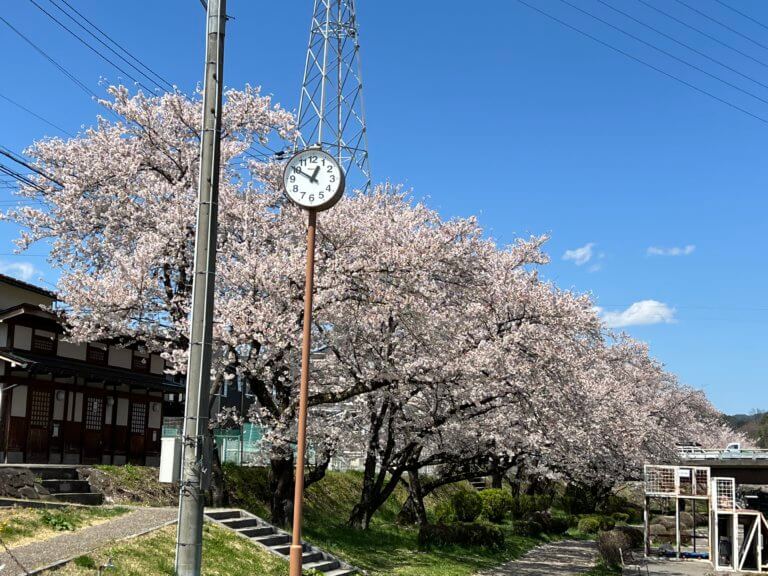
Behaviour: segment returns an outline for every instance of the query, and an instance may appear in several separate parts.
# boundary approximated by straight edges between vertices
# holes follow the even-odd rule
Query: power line
[[[3,164],[0,164],[0,173],[5,174],[13,178],[19,182],[27,185],[35,189],[40,192],[45,192],[45,189],[35,182],[24,175]]]
[[[175,89],[171,83],[150,68],[113,39],[105,32],[91,21],[75,8],[66,0],[60,0],[74,13],[98,32],[102,36],[155,78],[153,78],[119,53],[106,43],[90,30],[71,15],[66,9],[61,7],[56,0],[49,0],[55,7],[103,46],[151,82],[155,84],[161,89],[172,91]],[[167,88],[160,85],[164,83]]]
[[[2,16],[0,16],[0,20],[4,23],[34,49],[53,65],[69,79],[85,92],[97,100],[98,96],[73,74],[50,56],[41,48],[15,27]]]
[[[651,4],[645,0],[638,0],[638,2],[689,29],[694,31],[707,38],[743,56],[764,67],[768,68],[768,63],[753,56],[737,48],[702,30]]]
[[[716,2],[730,10],[740,15],[745,18],[762,27],[768,31],[768,25],[765,24],[743,12],[730,5],[726,3],[721,0],[715,0]]]
[[[595,0],[614,11],[670,40],[719,65],[734,73],[763,87],[768,89],[768,85],[756,79],[733,68],[727,64],[712,57],[692,46],[683,42],[664,32],[636,18],[630,14],[613,6],[604,0]]]
[[[2,99],[17,107],[45,123],[59,131],[73,138],[74,138],[74,135],[43,117],[28,108],[16,101],[0,93],[0,99]]]
[[[81,36],[72,30],[65,24],[49,12],[34,0],[29,0],[35,7],[46,15],[63,29],[75,38],[94,53],[127,77],[150,93],[154,92],[153,91],[109,58],[96,49]]]
[[[22,157],[4,146],[0,145],[0,155],[2,155],[34,172],[52,182],[60,186],[63,186],[63,184],[35,166],[29,163]]]
[[[524,0],[517,0],[517,2],[566,27],[590,39],[599,44],[678,82],[706,96],[740,112],[756,120],[768,125],[768,119],[764,118],[718,96],[683,79],[623,50],[596,37],[591,34],[576,27],[530,4]]]
[[[768,51],[768,46],[737,30],[718,20],[712,17],[692,6],[682,0],[674,0],[690,10],[715,23],[721,26],[739,36]]]
[[[567,0],[559,0],[559,1],[605,25],[610,27],[635,40],[691,68],[716,80],[765,104],[768,104],[768,99],[765,99],[760,96],[742,88],[708,71],[653,44],[627,31],[588,11],[583,9]]]

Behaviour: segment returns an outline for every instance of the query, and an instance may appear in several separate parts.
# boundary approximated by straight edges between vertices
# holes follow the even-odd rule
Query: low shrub
[[[79,524],[73,514],[65,509],[57,510],[50,510],[46,509],[41,511],[41,519],[44,524],[56,531],[75,531]]]
[[[611,516],[616,522],[617,523],[622,523],[626,524],[631,516],[627,513],[621,512],[614,512]]]
[[[599,531],[600,527],[600,522],[599,518],[593,517],[585,517],[578,521],[577,527],[578,531],[584,534],[595,534]]]
[[[418,535],[418,546],[424,549],[439,547],[456,545],[472,547],[499,548],[503,546],[505,539],[503,531],[499,527],[489,524],[473,522],[469,523],[441,524],[430,524],[421,526]]]
[[[479,492],[482,500],[483,513],[486,518],[492,522],[501,524],[514,505],[514,500],[511,494],[507,491],[503,489],[490,489]]]
[[[643,530],[635,527],[623,525],[625,526],[616,526],[614,529],[615,532],[621,532],[628,538],[631,548],[640,548],[643,546],[644,538]]]
[[[571,526],[571,519],[566,517],[558,516],[551,516],[550,519],[549,525],[546,529],[546,533],[547,532],[554,535],[561,535],[566,533]]]
[[[562,509],[570,515],[587,514],[594,513],[597,507],[598,502],[594,491],[590,490],[586,487],[575,484],[568,484],[565,489],[559,500],[559,504]]]
[[[610,567],[616,567],[621,566],[621,552],[627,550],[631,547],[629,539],[623,532],[613,530],[611,531],[604,531],[599,533],[597,539],[597,544],[598,550],[605,563]]]
[[[510,512],[515,519],[525,519],[529,518],[536,512],[546,511],[551,508],[553,501],[553,497],[547,494],[539,495],[529,495],[524,494],[514,497]]]
[[[480,495],[475,490],[460,490],[453,494],[451,501],[456,519],[461,522],[474,522],[483,511],[483,502]]]
[[[450,500],[441,500],[436,505],[434,509],[434,514],[437,524],[449,524],[455,522],[456,518],[453,506]]]
[[[530,537],[536,537],[540,535],[544,532],[544,527],[538,522],[531,520],[516,520],[513,525],[513,530],[516,535]]]

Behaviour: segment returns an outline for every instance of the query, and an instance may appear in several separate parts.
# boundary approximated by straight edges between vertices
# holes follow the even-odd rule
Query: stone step
[[[234,519],[228,519],[222,520],[222,523],[231,528],[237,530],[242,528],[255,527],[259,526],[261,524],[257,518],[236,518]]]
[[[309,570],[313,569],[317,571],[324,572],[329,572],[336,569],[340,568],[340,562],[337,560],[325,559],[314,562],[307,563],[302,566],[303,570]]]
[[[288,557],[290,554],[290,544],[288,545],[283,545],[273,546],[269,549],[282,556]],[[304,543],[302,545],[303,550],[306,552],[312,551],[312,548],[308,544]]]
[[[302,564],[305,565],[309,563],[318,561],[323,559],[323,554],[314,550],[313,552],[305,552],[302,556]]]
[[[30,466],[28,469],[37,477],[41,478],[43,480],[55,479],[68,480],[77,480],[79,477],[77,468],[71,467],[65,467],[35,466]]]
[[[276,533],[275,529],[270,526],[259,526],[255,527],[249,527],[237,529],[238,532],[245,536],[249,538],[264,536]]]
[[[52,494],[65,493],[84,493],[91,492],[91,486],[87,480],[61,479],[43,479],[40,484]]]
[[[229,519],[238,519],[243,517],[243,516],[240,510],[215,510],[217,511],[206,512],[206,516],[212,519],[217,520],[222,522]]]
[[[272,547],[290,542],[291,538],[285,534],[273,534],[269,535],[251,538],[254,542],[257,542],[267,547]]]
[[[91,493],[74,492],[70,493],[63,493],[51,494],[49,498],[56,501],[87,505],[99,505],[103,504],[104,498],[103,494],[99,493]]]

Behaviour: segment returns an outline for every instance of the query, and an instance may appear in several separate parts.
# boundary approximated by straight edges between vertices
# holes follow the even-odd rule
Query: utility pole
[[[226,0],[207,0],[207,40],[204,81],[203,110],[197,220],[194,259],[189,357],[188,361],[181,478],[175,571],[177,576],[200,576],[202,560],[202,537],[204,506],[204,484],[209,471],[205,469],[208,427],[209,421],[209,400],[217,229],[224,44],[224,34],[226,18]]]

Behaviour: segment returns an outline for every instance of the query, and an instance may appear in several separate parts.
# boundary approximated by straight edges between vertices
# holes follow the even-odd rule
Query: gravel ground
[[[519,559],[482,573],[477,576],[574,576],[588,572],[595,564],[597,556],[595,542],[565,540],[535,548]]]
[[[86,554],[95,549],[121,539],[128,538],[162,526],[177,519],[177,510],[173,508],[146,508],[133,511],[108,522],[16,548],[12,549],[13,555],[23,566],[24,570],[5,550],[0,556],[0,565],[5,565],[1,576],[21,576],[29,574],[63,560]]]

